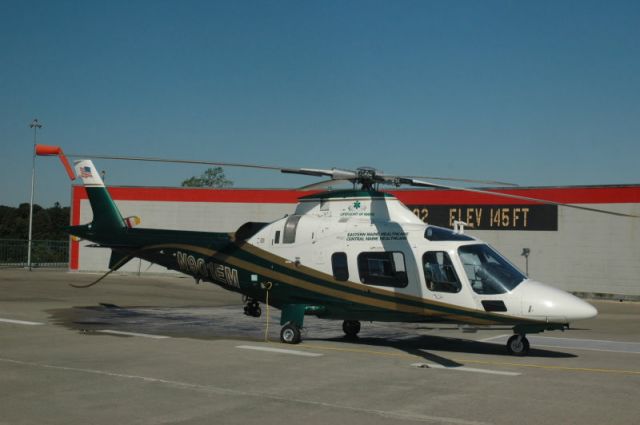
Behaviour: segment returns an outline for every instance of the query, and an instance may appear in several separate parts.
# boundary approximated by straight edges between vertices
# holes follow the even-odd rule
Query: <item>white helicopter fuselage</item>
[[[510,318],[568,325],[572,321],[594,317],[598,313],[594,307],[582,300],[560,289],[529,279],[493,249],[478,239],[465,234],[462,228],[454,231],[425,224],[403,204],[391,195],[379,192],[355,191],[337,191],[302,197],[294,214],[273,222],[251,237],[247,242],[290,262],[331,275],[338,280],[373,288],[399,296],[415,297],[441,305],[447,305]],[[453,321],[466,322],[458,314]],[[482,324],[482,321],[470,319],[469,323]],[[426,314],[424,320],[428,322],[430,315]],[[433,318],[443,318],[434,313]]]

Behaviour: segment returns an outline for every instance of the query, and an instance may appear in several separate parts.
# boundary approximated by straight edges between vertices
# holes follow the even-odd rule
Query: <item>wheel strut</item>
[[[259,304],[258,301],[252,299],[248,299],[244,307],[244,314],[253,317],[260,317],[261,315],[261,309]]]

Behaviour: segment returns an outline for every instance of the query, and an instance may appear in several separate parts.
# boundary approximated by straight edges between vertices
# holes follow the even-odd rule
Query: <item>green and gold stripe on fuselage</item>
[[[477,310],[392,292],[354,282],[337,281],[330,275],[290,261],[249,244],[231,242],[219,250],[188,244],[163,244],[146,247],[140,257],[167,267],[219,285],[225,288],[264,302],[267,295],[263,283],[272,282],[269,294],[269,304],[279,308],[289,304],[303,304],[323,307],[315,313],[322,318],[348,320],[426,322],[448,322],[478,325],[535,325],[543,322]],[[237,275],[237,285],[233,277]]]

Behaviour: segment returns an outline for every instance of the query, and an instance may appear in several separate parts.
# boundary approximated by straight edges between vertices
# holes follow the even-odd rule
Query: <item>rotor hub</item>
[[[362,185],[363,190],[369,190],[373,189],[373,185],[379,181],[378,177],[382,172],[372,167],[359,167],[356,171],[356,181]]]

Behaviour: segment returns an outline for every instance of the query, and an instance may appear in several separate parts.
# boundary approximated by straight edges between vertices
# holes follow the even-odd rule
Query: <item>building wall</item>
[[[471,218],[470,222],[483,221],[483,230],[467,228],[466,232],[481,239],[495,247],[521,269],[525,271],[525,259],[521,254],[524,248],[530,248],[528,269],[530,277],[572,292],[608,294],[632,298],[640,297],[640,219],[606,215],[558,206],[557,211],[539,210],[531,203],[457,191],[400,190],[391,192],[411,208],[426,216],[427,221],[440,211],[440,222],[434,224],[448,226],[453,218]],[[293,190],[266,190],[159,188],[114,187],[109,189],[124,217],[135,215],[142,219],[141,227],[224,232],[233,232],[246,221],[270,222],[294,211],[298,197],[310,194]],[[558,188],[537,188],[510,190],[510,193],[596,208],[640,215],[640,185],[618,187]],[[72,242],[70,269],[85,271],[107,271],[110,249],[90,248],[88,241]],[[72,225],[91,222],[92,213],[83,187],[77,185],[72,192]],[[487,219],[501,208],[512,217],[509,230],[494,230]],[[121,269],[130,272],[167,272],[165,268],[135,259]],[[543,218],[544,225],[553,230],[530,230],[525,224],[531,225],[537,219]],[[522,209],[530,210],[526,222]],[[481,220],[472,214],[483,216]],[[466,210],[472,210],[468,216]]]

